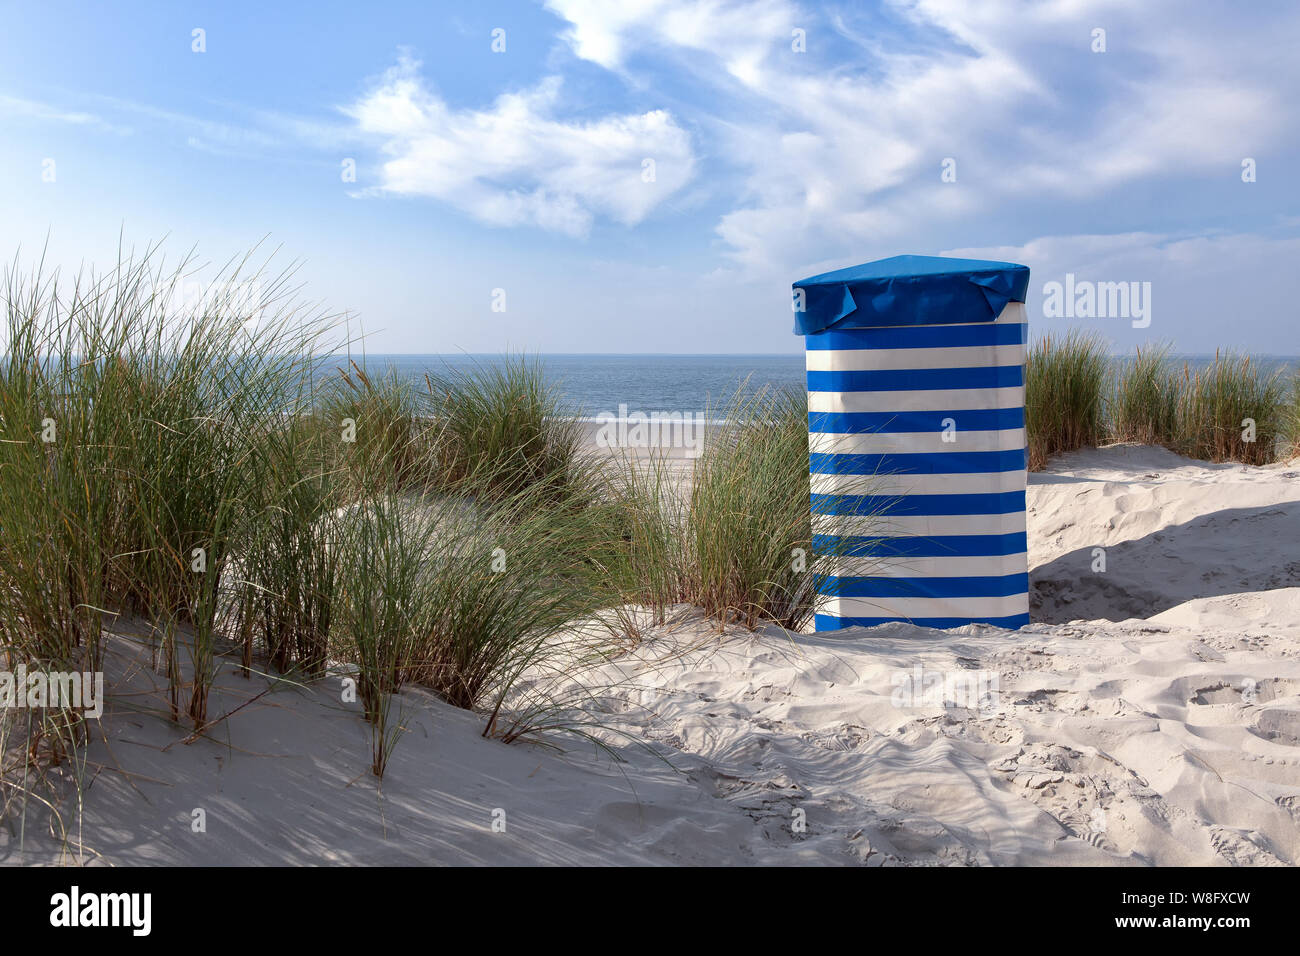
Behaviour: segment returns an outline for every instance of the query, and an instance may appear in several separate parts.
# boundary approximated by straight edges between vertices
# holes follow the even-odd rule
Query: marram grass
[[[1300,455],[1300,372],[1293,372],[1289,387],[1289,396],[1283,408],[1283,421],[1284,425],[1283,444],[1283,456],[1287,458]]]
[[[1118,441],[1176,447],[1179,442],[1179,408],[1180,384],[1168,358],[1169,346],[1138,348],[1132,360],[1122,360],[1114,376],[1110,412],[1111,437]]]
[[[1300,448],[1300,417],[1296,378],[1264,371],[1257,360],[1231,352],[1217,353],[1211,365],[1194,371],[1186,362],[1180,369],[1170,359],[1168,345],[1140,347],[1134,356],[1113,361],[1107,358],[1101,338],[1091,333],[1071,332],[1064,336],[1047,335],[1037,341],[1027,356],[1025,409],[1030,470],[1041,470],[1053,454],[1116,441],[1160,445],[1187,457],[1218,462],[1231,460],[1260,466],[1296,454]]]
[[[705,417],[713,420],[684,496],[674,486],[665,461],[660,457],[625,462],[614,487],[622,508],[628,545],[624,572],[629,600],[650,610],[652,623],[664,621],[668,608],[683,603],[699,607],[720,625],[738,624],[752,630],[767,621],[795,631],[804,628],[816,613],[824,586],[832,578],[836,557],[826,549],[814,552],[809,482],[807,395],[800,390],[741,389]]]
[[[521,356],[507,356],[500,364],[450,370],[426,376],[423,413],[437,424],[435,462],[445,486],[499,499],[528,489],[556,502],[587,492],[590,462],[585,460],[579,423],[565,413],[557,390],[545,382],[540,362]]]
[[[685,548],[686,564],[685,587],[689,600],[720,621],[734,621],[752,629],[765,619],[795,630],[805,625],[815,610],[818,564],[812,553],[812,524],[809,492],[807,402],[802,391],[761,391],[748,395],[739,392],[723,411],[724,424],[711,431],[696,467],[689,502]]]
[[[326,318],[304,314],[288,299],[283,276],[263,283],[255,318],[223,301],[177,315],[169,291],[187,267],[164,273],[151,254],[65,288],[54,275],[5,273],[5,355],[0,371],[0,632],[7,665],[94,671],[102,665],[104,628],[119,619],[140,619],[154,636],[156,667],[165,677],[164,713],[201,733],[209,727],[208,691],[223,666],[251,671],[255,659],[309,680],[336,666],[351,667],[360,690],[360,713],[373,727],[372,771],[381,776],[401,732],[393,696],[408,683],[426,686],[454,705],[483,711],[486,731],[511,740],[538,728],[563,729],[535,692],[526,717],[502,711],[511,688],[523,672],[546,666],[559,634],[624,600],[628,524],[603,464],[582,451],[574,425],[562,417],[536,363],[512,359],[505,368],[442,380],[436,393],[350,362],[336,374],[322,373],[316,347],[329,330]],[[10,804],[14,769],[25,775],[33,758],[56,763],[84,751],[85,729],[75,709],[21,728],[5,722],[4,800]],[[609,639],[608,624],[589,630],[591,641]]]
[[[1285,405],[1288,397],[1286,384],[1279,373],[1266,374],[1250,357],[1229,353],[1217,353],[1211,366],[1194,372],[1184,368],[1178,395],[1179,450],[1190,457],[1214,461],[1236,461],[1258,465],[1276,460],[1279,448],[1286,443]]]
[[[187,263],[165,272],[148,252],[103,276],[80,277],[68,287],[55,276],[6,272],[4,354],[0,383],[0,640],[10,655],[49,669],[98,670],[102,662],[101,627],[119,615],[143,617],[153,625],[171,682],[171,712],[202,726],[213,673],[218,609],[229,563],[250,532],[248,498],[268,477],[267,434],[283,415],[323,321],[286,301],[287,276],[246,279],[240,262],[215,278],[218,285],[252,281],[261,291],[250,307],[259,315],[250,333],[250,314],[222,301],[174,310],[172,293],[186,273]],[[182,625],[193,630],[182,669],[175,632]]]
[[[1025,376],[1025,412],[1030,470],[1041,470],[1052,455],[1099,443],[1104,435],[1103,395],[1107,377],[1107,360],[1102,339],[1095,334],[1071,332],[1063,337],[1045,335],[1027,353]]]

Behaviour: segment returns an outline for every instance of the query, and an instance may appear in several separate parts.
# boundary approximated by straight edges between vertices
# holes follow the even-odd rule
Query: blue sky
[[[113,261],[121,234],[136,248],[166,236],[166,250],[221,261],[266,237],[282,264],[298,259],[306,296],[356,317],[372,352],[798,352],[788,303],[791,280],[899,252],[1018,260],[1032,267],[1030,318],[1036,332],[1096,327],[1121,351],[1151,340],[1202,353],[1220,347],[1300,354],[1296,293],[1300,243],[1300,63],[1300,6],[1293,3],[968,2],[951,0],[816,4],[779,0],[549,0],[545,3],[425,3],[2,3],[0,14],[0,251],[30,261],[48,241],[50,260],[67,268]],[[1071,273],[1079,281],[1150,283],[1150,325],[1137,329],[1127,316],[1064,319],[1043,314],[1042,287]],[[506,311],[492,311],[493,289],[506,290]],[[1255,182],[1243,182],[1242,161],[1254,160]],[[344,161],[355,162],[356,182],[343,181]],[[493,30],[504,30],[504,51],[493,51]]]

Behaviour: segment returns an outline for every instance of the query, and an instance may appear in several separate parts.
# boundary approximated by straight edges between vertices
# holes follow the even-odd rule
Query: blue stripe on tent
[[[961,368],[892,369],[807,371],[807,387],[810,392],[852,392],[998,388],[1021,386],[1024,382],[1022,365]]]
[[[1014,573],[1009,575],[995,576],[918,577],[909,578],[871,576],[861,577],[827,577],[818,586],[819,594],[843,597],[904,598],[949,598],[1004,597],[1028,593],[1028,573]]]
[[[869,433],[942,432],[944,419],[951,418],[959,431],[985,431],[1024,428],[1024,407],[1010,408],[939,411],[872,412],[837,413],[829,412],[809,412],[809,431],[813,433],[835,433],[846,434]]]
[[[856,626],[868,627],[889,623],[909,623],[917,626],[939,629],[953,628],[973,623],[987,624],[1012,630],[1017,630],[1030,624],[1029,614],[1025,613],[1005,617],[961,618],[945,617],[923,618],[881,617],[840,617],[820,613],[815,616],[815,630],[821,632]]]
[[[1004,451],[878,454],[850,454],[810,453],[810,473],[840,475],[914,474],[961,474],[1007,472],[1025,469],[1027,461],[1025,448]]]
[[[968,325],[883,327],[851,330],[831,330],[805,336],[806,350],[841,350],[964,347],[1025,344],[1027,323],[979,323]]]
[[[1027,532],[1013,532],[1002,534],[893,537],[877,536],[839,536],[824,534],[815,534],[812,539],[814,554],[842,557],[957,557],[1003,556],[1022,553],[1027,550]]]
[[[874,515],[907,516],[981,515],[1004,514],[1024,511],[1026,507],[1025,490],[1005,492],[960,494],[858,495],[812,494],[811,501],[813,514],[821,515]]]

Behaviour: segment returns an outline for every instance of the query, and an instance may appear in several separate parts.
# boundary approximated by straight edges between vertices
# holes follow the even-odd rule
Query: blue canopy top
[[[796,311],[795,334],[814,334],[830,329],[985,322],[994,321],[1009,301],[1024,302],[1029,278],[1029,268],[1013,263],[952,258],[901,255],[818,275],[792,283],[795,290],[804,290],[804,311]]]

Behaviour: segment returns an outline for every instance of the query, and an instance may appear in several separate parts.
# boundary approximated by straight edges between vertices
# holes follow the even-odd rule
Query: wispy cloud
[[[331,122],[227,103],[209,103],[212,113],[228,115],[229,119],[178,111],[103,93],[83,93],[80,98],[95,107],[95,111],[65,109],[42,102],[0,93],[0,115],[28,118],[35,121],[93,127],[126,134],[145,129],[162,136],[169,136],[193,149],[223,156],[254,159],[275,155],[309,157],[360,143],[361,137],[353,124],[341,119]]]
[[[576,56],[620,73],[687,71],[711,92],[712,118],[694,117],[717,135],[723,156],[734,157],[744,184],[741,202],[721,216],[716,228],[735,261],[753,270],[793,267],[849,245],[871,247],[914,231],[919,220],[938,226],[1026,199],[1086,203],[1143,179],[1234,175],[1242,158],[1295,139],[1299,120],[1289,105],[1300,93],[1300,71],[1293,59],[1260,53],[1300,42],[1300,9],[1247,17],[1158,0],[1137,7],[1119,0],[979,3],[962,0],[893,0],[861,31],[850,22],[855,9],[830,18],[786,0],[644,0],[626,5],[588,0],[547,0],[547,6],[568,22],[563,34]],[[941,162],[955,159],[956,183],[941,183]],[[1106,29],[1107,52],[1091,50],[1095,28]],[[792,49],[792,30],[806,30],[807,53]]]
[[[232,153],[277,150],[294,143],[293,138],[280,132],[255,126],[229,122],[172,110],[117,97],[96,94],[93,98],[115,112],[137,117],[185,136],[185,141],[196,148],[208,148]]]
[[[93,113],[63,109],[46,103],[0,93],[0,115],[27,118],[40,121],[71,124],[81,126],[92,126],[119,133],[129,132],[129,128],[112,123]]]

